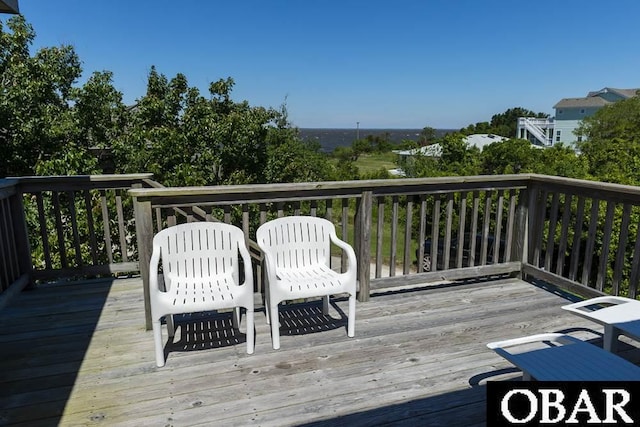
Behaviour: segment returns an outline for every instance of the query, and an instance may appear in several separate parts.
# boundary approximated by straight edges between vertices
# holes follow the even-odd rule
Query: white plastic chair
[[[166,315],[168,336],[174,336],[173,314],[192,313],[234,308],[233,325],[238,329],[240,321],[240,307],[246,308],[246,331],[247,353],[252,354],[254,350],[254,316],[253,279],[250,256],[245,244],[243,232],[237,227],[223,223],[193,222],[166,228],[154,236],[152,257],[150,263],[150,301],[157,367],[162,367],[165,363],[161,327],[161,318]],[[158,270],[160,259],[162,259],[162,272],[164,279],[164,290],[158,284]],[[244,283],[239,283],[239,254],[244,266]]]
[[[323,296],[323,313],[328,315],[329,295],[347,293],[349,297],[348,324],[347,330],[349,338],[355,335],[356,257],[352,247],[337,237],[334,226],[330,221],[320,218],[304,216],[289,216],[270,221],[259,227],[257,231],[257,243],[265,254],[266,276],[266,294],[265,298],[267,322],[271,324],[273,349],[280,349],[278,305],[281,301]],[[341,274],[330,269],[330,250],[331,242],[345,251],[348,261],[347,270]]]
[[[604,326],[603,348],[608,351],[615,352],[616,350],[619,335],[625,335],[633,339],[640,341],[640,301],[624,297],[616,296],[602,296],[581,301],[560,307],[570,312],[596,322]]]

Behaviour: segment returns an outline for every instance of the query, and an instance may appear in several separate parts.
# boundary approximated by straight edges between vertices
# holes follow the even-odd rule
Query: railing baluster
[[[492,263],[500,263],[500,254],[502,234],[503,212],[504,194],[504,190],[498,190],[497,201],[496,219],[494,237],[493,259]]]
[[[75,261],[77,267],[81,267],[83,263],[82,258],[81,248],[79,235],[77,219],[75,204],[75,193],[72,191],[68,191],[67,194],[69,207],[70,219],[72,231],[73,241],[75,252]]]
[[[445,234],[444,238],[443,263],[444,269],[450,269],[450,255],[452,232],[453,210],[453,193],[449,192],[451,193],[447,193],[446,215],[445,222]]]
[[[345,198],[342,201],[342,214],[341,218],[342,226],[342,238],[345,242],[349,242],[348,235],[348,223],[349,203],[349,199]],[[341,250],[341,272],[346,271],[347,265],[347,258],[345,253]]]
[[[575,281],[577,274],[578,265],[580,254],[580,249],[582,237],[582,230],[584,218],[584,206],[585,202],[584,197],[579,197],[574,228],[574,238],[572,244],[571,256],[570,260],[569,279]]]
[[[561,276],[563,274],[567,248],[568,233],[569,225],[571,217],[571,210],[572,194],[566,193],[565,195],[563,215],[562,218],[562,223],[561,234],[559,242],[557,258],[556,269],[556,274]]]
[[[544,269],[548,271],[552,271],[552,261],[555,248],[555,238],[557,223],[559,204],[559,192],[554,192],[552,196],[550,215],[548,226],[548,233],[546,246],[545,251]],[[545,196],[542,202],[546,205],[547,200]]]
[[[610,246],[613,224],[615,209],[615,203],[611,201],[608,201],[602,240],[602,248],[600,256],[598,272],[596,282],[596,289],[603,292],[604,288],[605,277],[607,276],[607,269]]]
[[[483,220],[482,235],[481,246],[480,261],[479,265],[486,265],[487,263],[488,248],[490,228],[491,211],[492,197],[492,193],[489,191],[485,191],[485,203],[483,215]]]
[[[404,242],[403,263],[403,275],[409,274],[410,270],[411,262],[411,256],[410,251],[412,240],[412,225],[413,203],[410,196],[407,197],[406,213],[405,230]]]
[[[395,276],[396,264],[397,238],[398,216],[398,196],[394,195],[392,198],[392,208],[391,229],[391,233],[390,240],[391,238],[390,253],[390,277]]]
[[[427,208],[426,196],[424,194],[420,196],[420,214],[418,237],[418,247],[416,261],[417,273],[423,272],[422,265],[424,257],[424,243],[426,236],[426,230]]]
[[[97,240],[95,230],[95,226],[93,216],[93,207],[90,190],[83,190],[84,197],[86,214],[87,224],[87,229],[89,237],[90,254],[93,265],[98,265]]]
[[[504,251],[505,257],[505,262],[508,262],[512,260],[512,252],[514,235],[514,231],[516,216],[516,211],[517,201],[516,190],[509,190],[509,209],[507,225],[506,238],[506,246]]]
[[[640,279],[640,226],[637,226],[636,239],[634,247],[633,257],[631,265],[631,272],[629,281],[629,285],[628,294],[629,298],[636,298],[638,293],[638,283]]]
[[[10,211],[8,205],[8,199],[2,199],[0,203],[0,254],[4,280],[1,289],[4,290],[12,283],[16,276],[16,267],[12,258],[12,250],[10,242],[11,233],[10,232],[9,224],[13,222],[10,218]]]
[[[589,282],[592,265],[593,256],[595,248],[596,233],[598,224],[599,212],[599,199],[592,199],[591,205],[589,227],[587,242],[585,248],[585,257],[583,267],[581,283],[586,286],[590,286]]]
[[[440,233],[439,229],[440,225],[441,207],[441,195],[437,193],[434,197],[434,204],[432,224],[430,255],[430,271],[438,271],[438,260],[439,256],[438,252],[439,244],[439,237]]]
[[[612,287],[612,291],[613,295],[620,295],[620,286],[622,279],[622,275],[625,268],[625,256],[628,239],[630,218],[631,216],[631,205],[626,203],[625,203],[623,207],[622,221],[620,227],[618,242],[618,245],[613,272]]]
[[[45,262],[45,269],[52,269],[51,249],[50,248],[48,233],[46,227],[47,223],[45,215],[45,211],[43,197],[42,192],[36,192],[36,200],[38,213],[40,234],[42,242],[43,248],[43,254]]]
[[[478,191],[473,191],[472,221],[470,231],[470,239],[469,262],[468,266],[472,267],[476,265],[476,261],[475,256],[476,252],[477,238],[476,238],[478,231],[479,203],[480,203]]]
[[[460,195],[460,199],[459,216],[457,244],[456,263],[456,268],[463,268],[464,251],[465,239],[467,204],[467,197],[469,193],[463,192]]]
[[[108,261],[111,265],[113,262],[113,251],[111,239],[110,220],[107,202],[107,194],[105,190],[100,190],[101,208],[102,214],[103,228],[105,247],[107,254]]]
[[[379,196],[377,199],[377,217],[376,240],[376,263],[375,278],[380,278],[382,274],[382,252],[384,232],[384,220],[385,200],[384,196]]]
[[[128,259],[128,251],[126,237],[126,232],[124,222],[124,217],[122,199],[121,190],[117,188],[116,193],[116,204],[119,236],[121,251],[122,261],[127,263]]]
[[[64,233],[63,230],[62,214],[61,209],[59,198],[59,194],[57,191],[53,191],[53,206],[55,218],[56,230],[58,242],[60,260],[62,268],[67,268],[68,264],[66,254]]]

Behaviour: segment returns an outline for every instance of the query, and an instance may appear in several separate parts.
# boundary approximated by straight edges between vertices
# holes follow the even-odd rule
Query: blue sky
[[[516,106],[553,114],[553,106],[560,98],[585,96],[587,92],[605,87],[630,88],[640,87],[640,24],[640,2],[636,0],[541,0],[534,2],[514,0],[328,0],[324,1],[294,0],[174,1],[160,0],[19,0],[21,12],[34,27],[37,35],[33,48],[71,43],[83,62],[84,80],[94,71],[112,70],[116,88],[121,91],[127,104],[144,95],[147,75],[152,64],[169,78],[182,71],[191,85],[206,93],[209,82],[232,76],[236,83],[232,99],[257,105],[278,107],[286,101],[291,120],[298,127],[355,127],[358,121],[361,128],[460,128],[472,123],[490,120],[491,116]]]

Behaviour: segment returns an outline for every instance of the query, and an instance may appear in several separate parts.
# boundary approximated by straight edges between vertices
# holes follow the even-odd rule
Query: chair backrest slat
[[[276,267],[281,268],[300,268],[320,264],[329,265],[330,255],[330,233],[335,233],[335,228],[331,222],[322,218],[298,216],[280,218],[269,222],[262,225],[257,237],[261,246],[272,249],[274,255]]]
[[[201,222],[182,224],[164,229],[154,237],[154,245],[160,246],[164,274],[169,277],[192,278],[210,277],[223,274],[233,274],[235,280],[238,281],[238,243],[243,240],[242,231],[232,226],[222,223]]]

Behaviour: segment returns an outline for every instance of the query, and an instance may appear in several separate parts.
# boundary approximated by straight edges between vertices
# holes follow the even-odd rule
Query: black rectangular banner
[[[640,382],[588,382],[502,381],[496,382],[490,380],[487,384],[487,426],[536,426],[540,425],[579,426],[605,425],[612,426],[640,426]]]

